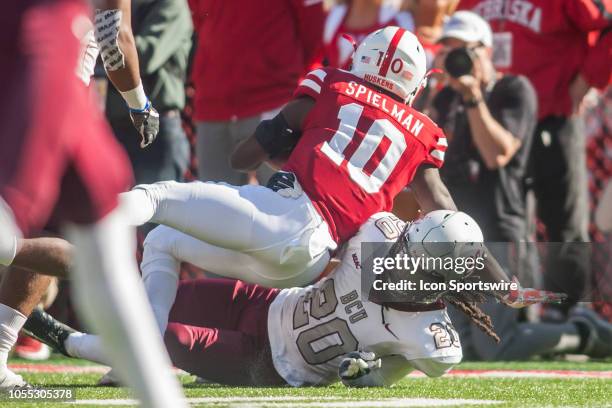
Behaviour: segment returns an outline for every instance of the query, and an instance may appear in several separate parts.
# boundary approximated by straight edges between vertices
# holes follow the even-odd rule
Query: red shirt
[[[588,65],[594,62],[586,56],[591,52],[587,37],[590,31],[602,29],[610,25],[611,0],[462,0],[458,8],[473,10],[489,22],[494,33],[494,63],[498,69],[524,75],[529,78],[537,91],[539,102],[539,119],[551,115],[569,116],[573,110],[569,90],[570,84],[577,74],[586,70],[585,78],[593,85],[601,84],[602,79],[592,78],[593,71],[609,77],[610,64],[604,73]],[[607,16],[602,8],[608,9]],[[606,61],[599,61],[600,65]]]
[[[306,193],[328,224],[333,237],[339,245],[352,237],[369,217],[378,212],[391,210],[394,197],[411,182],[417,169],[425,162],[442,167],[447,142],[442,130],[425,115],[383,93],[379,92],[370,84],[344,70],[328,68],[315,70],[307,75],[295,92],[296,97],[309,96],[315,99],[316,103],[304,122],[302,136],[283,169],[294,173]]]
[[[350,11],[350,5],[344,4],[340,4],[331,8],[325,23],[323,38],[324,56],[329,66],[347,69],[350,67],[353,50],[353,45],[346,39],[342,37],[342,34],[348,34],[359,44],[367,35],[379,29],[389,26],[398,26],[412,32],[414,29],[414,22],[411,14],[406,11],[399,11],[398,8],[388,5],[381,5],[378,12],[378,17],[376,23],[369,27],[358,30],[351,29],[345,26],[346,19]]]
[[[299,80],[308,70],[309,65],[320,45],[325,17],[322,0],[266,0],[264,7],[262,2],[250,0],[189,0],[197,38],[197,44],[192,75],[196,91],[194,119],[202,121],[224,121],[256,115],[281,106],[289,100]]]

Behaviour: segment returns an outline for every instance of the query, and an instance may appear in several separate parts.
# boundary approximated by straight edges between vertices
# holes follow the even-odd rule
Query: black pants
[[[114,121],[110,121],[115,135],[127,151],[133,168],[136,184],[148,184],[160,181],[171,180],[182,181],[190,159],[189,143],[182,127],[181,119],[177,110],[171,115],[160,112],[160,128],[158,136],[154,143],[144,149],[139,148],[140,137],[129,119]]]
[[[588,229],[589,213],[588,206],[585,137],[582,120],[578,118],[548,117],[540,121],[535,131],[531,156],[531,172],[533,179],[533,189],[537,202],[537,214],[546,227],[549,242],[588,242]],[[544,276],[544,284],[548,290],[565,291],[574,300],[580,300],[585,290],[588,270],[585,266],[583,250],[587,246],[556,245],[548,253]]]
[[[144,149],[140,148],[140,137],[129,118],[110,122],[114,133],[117,138],[127,151],[133,170],[136,184],[149,184],[159,181],[173,180],[182,181],[190,160],[190,146],[182,126],[182,122],[178,110],[169,112],[160,112],[160,128],[157,138],[151,145]],[[138,229],[144,236],[154,228],[155,224],[149,223],[142,226]]]

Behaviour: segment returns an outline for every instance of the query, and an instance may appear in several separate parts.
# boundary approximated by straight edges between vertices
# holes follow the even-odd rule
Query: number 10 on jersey
[[[373,121],[361,141],[356,140],[356,133],[363,111],[364,107],[356,103],[349,103],[341,107],[338,113],[339,127],[329,142],[324,142],[321,147],[321,152],[337,165],[341,166],[345,161],[350,178],[368,193],[377,193],[395,168],[406,148],[406,141],[402,132],[387,119],[378,119]],[[348,148],[356,142],[360,142],[356,148]]]

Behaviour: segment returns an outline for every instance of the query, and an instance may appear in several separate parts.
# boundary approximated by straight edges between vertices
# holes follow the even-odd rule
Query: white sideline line
[[[391,407],[395,408],[414,407],[463,406],[470,405],[498,404],[503,401],[467,399],[443,399],[421,398],[383,398],[375,400],[359,400],[347,398],[331,397],[290,397],[275,396],[273,397],[213,397],[191,398],[185,399],[192,404],[224,404],[232,407],[253,408],[270,406],[279,407],[346,408]],[[131,399],[105,399],[103,400],[80,400],[70,403],[80,405],[122,406],[129,405],[136,405],[138,401]]]

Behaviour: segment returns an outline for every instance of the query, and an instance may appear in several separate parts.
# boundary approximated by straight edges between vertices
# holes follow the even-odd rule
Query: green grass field
[[[608,375],[612,370],[612,361],[579,363],[558,361],[534,361],[522,363],[465,363],[458,366],[459,374],[435,379],[409,377],[389,389],[349,389],[340,385],[318,388],[250,388],[195,384],[192,376],[182,375],[181,379],[185,386],[185,392],[194,406],[237,407],[367,407],[460,406],[524,407],[528,406],[565,407],[612,407],[612,376]],[[78,404],[53,401],[17,401],[4,398],[0,402],[1,407],[26,407],[109,406],[130,398],[129,393],[124,389],[100,387],[95,385],[101,374],[96,373],[74,373],[58,372],[48,373],[26,371],[21,374],[30,382],[48,389],[69,388],[74,392]],[[79,366],[91,371],[93,367],[83,361],[55,358],[29,369],[49,369],[48,365],[62,365]],[[476,374],[473,370],[538,370],[529,372],[520,372],[516,378],[483,376],[471,377]],[[544,374],[539,370],[552,370],[559,376],[569,375],[580,376],[569,378],[541,378],[536,376]],[[587,378],[589,373],[569,373],[565,370],[589,371],[594,377],[603,374],[605,378]],[[84,400],[102,400],[95,404],[82,403]],[[11,364],[23,364],[23,360],[11,360]]]

